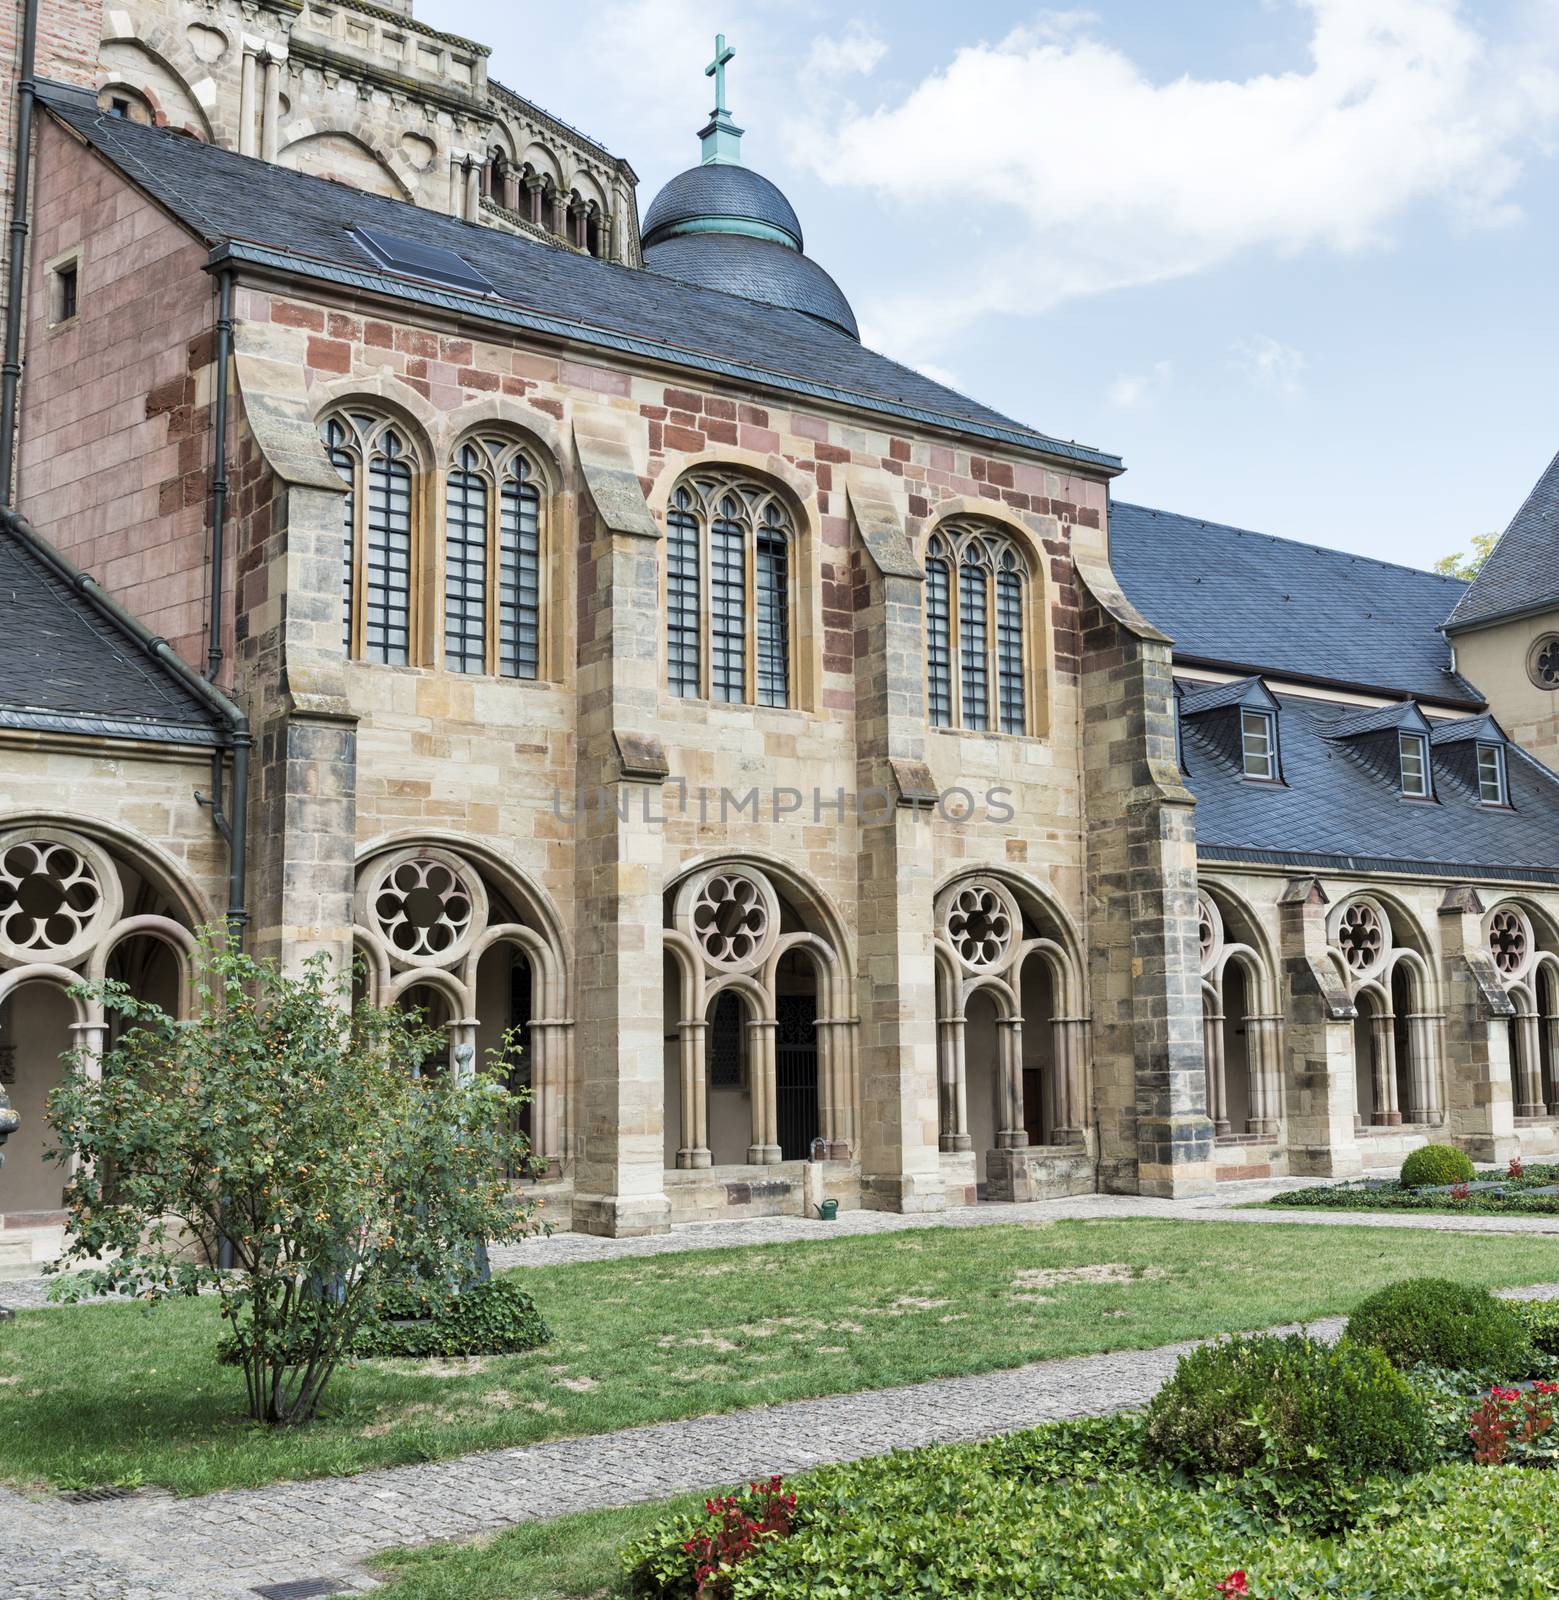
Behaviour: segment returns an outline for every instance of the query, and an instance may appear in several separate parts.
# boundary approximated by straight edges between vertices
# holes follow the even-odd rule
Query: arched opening
[[[1231,1132],[1242,1135],[1250,1131],[1253,1113],[1251,1019],[1256,1009],[1252,1003],[1249,977],[1242,962],[1230,961],[1223,972],[1222,1044],[1225,1092],[1225,1116]]]
[[[0,1213],[36,1213],[39,1221],[50,1220],[63,1204],[64,1168],[44,1160],[44,1151],[56,1143],[46,1117],[47,1101],[65,1070],[61,1057],[78,1043],[73,1028],[78,1019],[75,1005],[60,982],[44,979],[19,983],[0,1003],[0,1082],[22,1122],[1,1153],[5,1159],[0,1171]]]
[[[715,995],[706,1009],[707,1034],[708,1134],[712,1166],[746,1163],[753,1143],[751,1033],[748,1023],[755,1020],[741,992],[727,987]]]
[[[1539,1008],[1539,1035],[1543,1072],[1543,1094],[1547,1115],[1559,1115],[1559,963],[1546,961],[1538,968],[1537,989]]]
[[[1355,1120],[1357,1128],[1390,1126],[1402,1122],[1401,1113],[1396,1107],[1396,1082],[1393,1019],[1379,992],[1372,989],[1363,991],[1355,996],[1357,1013],[1354,1023]]]
[[[483,950],[476,964],[476,994],[475,1063],[482,1070],[501,1064],[506,1087],[525,1101],[514,1113],[514,1127],[534,1145],[534,1068],[531,1029],[534,996],[538,987],[532,959],[523,949],[504,939]],[[511,1180],[528,1174],[510,1171]],[[506,1048],[506,1041],[512,1041],[513,1048]]]
[[[1414,1076],[1423,1069],[1411,1020],[1422,1008],[1415,999],[1417,985],[1411,966],[1400,960],[1393,968],[1390,978],[1393,1047],[1391,1064],[1394,1076],[1395,1103],[1411,1123],[1423,1120],[1424,1107],[1415,1089]]]
[[[818,980],[815,960],[799,948],[786,949],[777,963],[775,979],[775,1033],[776,1133],[782,1160],[808,1160],[821,1133],[817,1033],[819,1010]]]
[[[423,1058],[414,1070],[417,1076],[434,1077],[447,1071],[449,1062],[449,1023],[454,1020],[453,1007],[447,991],[440,985],[425,982],[412,984],[400,992],[395,1002],[399,1009],[418,1018],[420,1025],[432,1035]]]
[[[1020,968],[1019,999],[1024,1020],[1021,1057],[1022,1126],[1030,1145],[1048,1145],[1062,1143],[1060,1136],[1065,1120],[1064,1086],[1058,1080],[1055,1022],[1061,1015],[1054,973],[1049,962],[1039,955],[1031,955]]]

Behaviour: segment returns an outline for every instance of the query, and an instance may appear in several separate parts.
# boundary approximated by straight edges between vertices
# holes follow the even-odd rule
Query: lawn
[[[24,1312],[0,1328],[0,1478],[24,1485],[159,1484],[182,1494],[368,1469],[775,1402],[1011,1367],[1040,1359],[1158,1344],[1342,1312],[1369,1290],[1410,1273],[1432,1273],[1492,1287],[1559,1280],[1559,1260],[1551,1240],[1353,1227],[1329,1229],[1137,1219],[944,1229],[528,1269],[520,1274],[554,1327],[553,1343],[527,1355],[476,1360],[363,1363],[337,1378],[320,1419],[305,1428],[265,1431],[244,1419],[241,1378],[213,1359],[219,1320],[210,1299],[147,1309],[125,1304]]]

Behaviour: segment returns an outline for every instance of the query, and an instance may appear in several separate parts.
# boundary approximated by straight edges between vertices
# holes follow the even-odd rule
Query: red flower
[[[1510,1159],[1507,1170],[1507,1178],[1518,1179],[1524,1175],[1524,1166],[1521,1157],[1517,1156]]]
[[[1237,1597],[1247,1596],[1249,1592],[1246,1572],[1242,1569],[1236,1569],[1214,1587],[1217,1594],[1227,1600]]]

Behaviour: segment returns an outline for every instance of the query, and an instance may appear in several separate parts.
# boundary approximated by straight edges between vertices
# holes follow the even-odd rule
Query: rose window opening
[[[83,850],[59,839],[19,839],[0,850],[0,941],[21,959],[54,956],[90,942],[105,909],[105,889],[99,869]]]
[[[970,885],[958,891],[949,907],[947,925],[949,940],[964,963],[972,968],[987,970],[998,965],[1011,949],[1014,933],[1014,919],[1011,907],[994,888],[982,885]]]
[[[1495,911],[1490,921],[1488,938],[1491,955],[1497,969],[1506,977],[1516,976],[1524,969],[1530,948],[1530,937],[1524,920],[1515,910]]]
[[[732,873],[712,875],[705,883],[693,907],[692,920],[694,935],[710,962],[722,968],[748,963],[764,947],[771,925],[770,908],[758,885],[747,876]]]
[[[1200,964],[1204,971],[1211,967],[1220,952],[1222,941],[1221,920],[1216,909],[1205,896],[1198,896],[1198,937]]]
[[[1379,964],[1386,951],[1386,931],[1380,916],[1371,905],[1358,903],[1345,908],[1338,925],[1337,941],[1349,970],[1355,974],[1366,974]]]
[[[1534,648],[1530,663],[1530,675],[1538,686],[1545,689],[1559,689],[1559,635],[1551,635],[1539,640]]]
[[[395,952],[404,958],[440,958],[449,955],[470,929],[475,910],[472,896],[456,872],[447,864],[437,859],[416,858],[400,862],[383,880],[374,903],[380,933]]]

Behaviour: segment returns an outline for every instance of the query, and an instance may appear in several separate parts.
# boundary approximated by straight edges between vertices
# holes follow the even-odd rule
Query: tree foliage
[[[82,987],[119,1021],[117,1039],[98,1062],[84,1049],[72,1053],[48,1111],[61,1143],[55,1157],[70,1163],[66,1260],[97,1263],[74,1279],[85,1293],[131,1292],[149,1301],[215,1288],[245,1375],[251,1416],[273,1425],[306,1421],[366,1318],[385,1297],[431,1283],[457,1291],[474,1281],[482,1242],[513,1240],[534,1230],[530,1207],[512,1191],[505,1174],[528,1169],[529,1152],[516,1124],[519,1100],[502,1085],[514,1048],[510,1039],[480,1073],[420,1075],[441,1041],[414,1013],[351,1002],[350,980],[318,955],[293,977],[208,935],[201,944],[192,1020],[179,1021],[112,980]],[[217,1267],[224,1238],[233,1267]]]
[[[1457,551],[1436,561],[1433,570],[1440,575],[1468,580],[1475,578],[1500,537],[1498,533],[1491,532],[1472,536],[1470,552]]]

